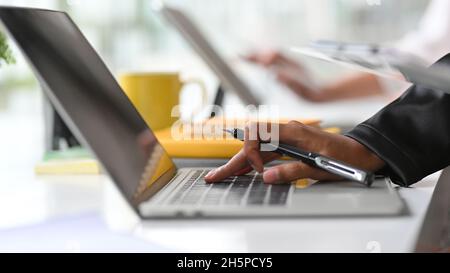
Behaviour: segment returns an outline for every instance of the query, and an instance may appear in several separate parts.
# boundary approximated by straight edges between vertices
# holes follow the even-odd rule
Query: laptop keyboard
[[[291,186],[290,184],[274,185],[267,185],[263,183],[262,175],[255,173],[243,176],[234,176],[220,182],[209,184],[205,182],[203,178],[209,172],[206,170],[197,170],[175,193],[169,201],[169,204],[180,205],[197,205],[218,206],[222,205],[239,206],[264,205],[285,205],[288,199]]]

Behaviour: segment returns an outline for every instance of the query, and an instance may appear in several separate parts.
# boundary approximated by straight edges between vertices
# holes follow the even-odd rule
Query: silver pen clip
[[[365,185],[370,187],[373,181],[373,176],[370,174],[364,171],[346,166],[338,162],[332,161],[326,158],[319,156],[315,158],[315,162],[319,167],[324,169],[332,173],[340,176],[346,178],[362,183]]]

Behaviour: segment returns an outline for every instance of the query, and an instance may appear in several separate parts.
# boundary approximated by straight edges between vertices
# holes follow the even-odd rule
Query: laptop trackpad
[[[406,207],[403,201],[391,184],[387,179],[380,179],[375,181],[372,187],[368,187],[354,182],[348,181],[318,182],[306,188],[302,189],[297,188],[292,196],[291,205],[292,208],[302,208],[305,215],[318,216],[324,215],[349,216],[371,216],[394,215],[404,214],[406,211]]]

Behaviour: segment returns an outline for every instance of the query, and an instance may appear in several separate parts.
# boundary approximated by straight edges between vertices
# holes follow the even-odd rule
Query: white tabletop
[[[408,215],[399,217],[373,218],[310,218],[231,220],[154,220],[140,221],[128,206],[107,176],[62,176],[29,178],[32,185],[29,189],[12,189],[2,192],[1,201],[0,241],[11,234],[17,238],[33,238],[33,234],[46,234],[45,230],[54,230],[56,226],[62,226],[61,235],[54,240],[51,236],[45,241],[38,240],[29,244],[19,241],[0,244],[0,251],[16,250],[51,250],[66,251],[67,245],[76,244],[79,251],[118,251],[122,249],[126,251],[223,252],[398,252],[406,252],[413,251],[438,175],[434,174],[412,188],[398,190],[410,209]],[[104,225],[100,233],[107,239],[91,243],[85,247],[86,239],[100,232],[98,226],[100,220]],[[85,231],[73,234],[74,226]],[[117,235],[126,236],[126,240],[116,240]],[[53,242],[54,248],[48,249],[47,245]],[[99,216],[94,220],[88,220],[94,215]]]
[[[141,222],[136,233],[143,238],[156,242],[169,248],[181,251],[194,251],[279,252],[408,252],[413,251],[438,175],[436,174],[426,179],[412,188],[399,190],[402,197],[406,202],[410,211],[408,216],[380,218],[306,218],[280,219],[242,220],[197,220],[149,221]]]

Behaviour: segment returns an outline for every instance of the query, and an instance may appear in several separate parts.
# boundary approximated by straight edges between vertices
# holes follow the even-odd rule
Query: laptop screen
[[[33,9],[0,7],[0,19],[29,61],[46,94],[64,120],[84,145],[91,149],[127,199],[135,208],[142,201],[147,199],[172,178],[176,170],[174,165],[153,134],[131,103],[105,65],[67,14],[60,12]]]

